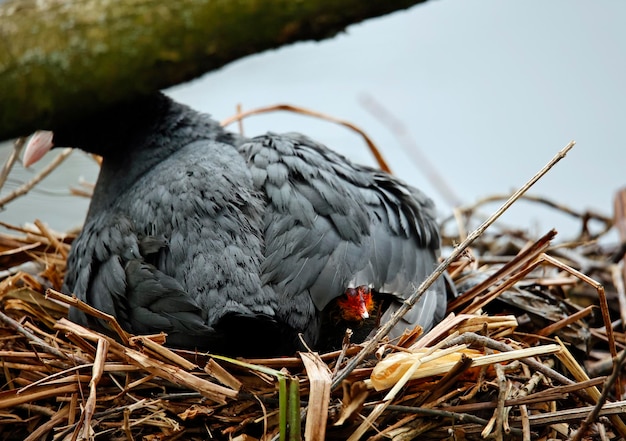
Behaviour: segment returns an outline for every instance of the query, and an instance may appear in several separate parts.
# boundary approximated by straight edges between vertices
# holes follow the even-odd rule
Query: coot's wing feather
[[[263,268],[264,282],[275,285],[276,292],[285,297],[280,304],[281,314],[288,323],[315,340],[315,315],[349,286],[368,285],[379,291],[402,297],[409,296],[434,267],[439,240],[431,201],[422,194],[391,177],[366,167],[357,166],[321,145],[299,134],[267,135],[254,139],[240,148],[248,160],[255,185],[267,195],[265,222],[266,258]],[[413,314],[407,318],[410,322],[428,327],[441,313],[442,300],[445,309],[445,296],[437,286],[422,304],[427,306],[423,314]]]
[[[241,325],[250,330],[255,324],[265,332],[273,331],[274,299],[272,290],[262,285],[259,270],[263,242],[260,230],[262,199],[254,189],[246,163],[232,146],[208,139],[194,141],[168,155],[131,180],[129,176],[134,170],[121,173],[119,168],[110,167],[103,170],[99,182],[113,182],[121,189],[115,198],[110,198],[106,205],[102,201],[109,196],[101,193],[101,202],[92,207],[83,232],[73,247],[66,283],[67,287],[89,303],[116,316],[124,328],[136,333],[168,332],[168,344],[180,347],[196,346],[213,350],[235,350],[226,344],[230,341],[242,341],[232,331]],[[154,162],[147,148],[142,159],[141,164]],[[164,142],[169,138],[162,136],[158,142]]]
[[[128,258],[139,257],[138,240],[136,235],[133,231],[132,224],[125,216],[116,216],[111,213],[106,216],[99,216],[87,221],[78,237],[74,242],[67,263],[67,272],[65,277],[63,290],[75,294],[77,298],[108,314],[116,316],[121,323],[127,323],[129,318],[125,307],[121,310],[124,316],[118,316],[118,302],[126,303],[126,278],[122,256],[123,252]],[[85,324],[88,320],[80,311],[71,310],[70,316],[75,320]]]
[[[168,342],[176,345],[181,335],[188,340],[190,336],[209,338],[213,331],[206,324],[201,310],[196,303],[183,289],[179,282],[160,271],[150,262],[167,244],[162,238],[138,235],[132,221],[123,215],[108,213],[92,219],[85,226],[83,232],[75,242],[68,263],[69,270],[65,280],[66,290],[71,290],[79,299],[116,318],[122,327],[134,333],[151,333],[164,332],[169,334]],[[104,328],[105,324],[72,308],[70,317],[78,322]]]
[[[435,269],[440,242],[439,230],[435,220],[434,206],[431,200],[418,190],[405,184],[390,176],[379,172],[374,173],[376,195],[379,202],[369,205],[375,215],[372,224],[372,245],[368,267],[354,277],[353,281],[355,285],[367,284],[367,280],[374,280],[373,287],[380,292],[393,294],[399,301],[392,302],[380,319],[382,323],[386,322],[401,305],[401,301],[413,294],[424,279]],[[419,325],[427,330],[444,317],[446,306],[446,296],[444,280],[440,277],[421,297],[415,305],[390,332],[390,337],[397,337],[406,329]]]
[[[353,274],[365,265],[367,258],[360,250],[368,240],[369,214],[363,208],[365,201],[357,185],[347,185],[338,176],[346,176],[353,181],[363,177],[358,174],[353,174],[341,161],[331,160],[334,155],[325,149],[320,149],[314,142],[304,138],[298,139],[290,135],[269,135],[256,138],[241,147],[242,153],[247,157],[255,185],[267,198],[264,232],[266,250],[262,272],[264,282],[275,286],[275,291],[285,299],[279,306],[285,319],[298,329],[302,329],[314,319],[316,308],[321,309],[341,291]]]
[[[186,145],[156,165],[130,188],[115,202],[135,219],[137,229],[147,235],[161,235],[168,239],[168,247],[162,250],[154,264],[157,268],[178,281],[206,314],[206,323],[214,328],[224,315],[232,314],[272,316],[275,302],[272,292],[263,288],[259,272],[263,241],[261,230],[263,201],[259,193],[253,189],[249,170],[244,160],[232,146],[211,140],[200,140]]]

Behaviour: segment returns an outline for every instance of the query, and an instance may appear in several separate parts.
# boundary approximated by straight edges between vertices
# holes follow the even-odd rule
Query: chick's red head
[[[342,296],[338,299],[337,303],[341,311],[342,318],[349,321],[360,321],[369,318],[374,308],[374,301],[371,289],[367,286],[364,285],[353,288],[348,288]]]

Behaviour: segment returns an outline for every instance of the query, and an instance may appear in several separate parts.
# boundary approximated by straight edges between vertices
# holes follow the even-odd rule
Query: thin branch
[[[26,337],[30,342],[32,344],[39,346],[42,350],[46,352],[64,359],[69,360],[77,364],[88,364],[88,361],[77,356],[66,353],[51,346],[43,340],[28,330],[18,322],[0,311],[0,321],[11,327],[13,329]]]
[[[451,207],[457,207],[461,205],[461,199],[446,181],[412,137],[403,122],[394,116],[379,102],[373,97],[367,94],[363,94],[360,100],[364,107],[391,131],[396,137],[399,143],[407,153],[412,161],[433,185],[433,186]]]
[[[580,441],[592,423],[596,421],[607,399],[607,395],[613,388],[613,386],[617,380],[626,359],[626,351],[622,351],[619,357],[614,364],[613,372],[611,374],[606,380],[603,386],[601,395],[593,409],[587,416],[571,439],[574,441]]]
[[[276,105],[268,106],[250,110],[243,112],[239,112],[235,115],[222,121],[221,124],[224,127],[250,116],[277,111],[287,111],[305,115],[333,122],[346,127],[356,132],[362,136],[379,165],[380,169],[386,172],[391,173],[390,169],[379,150],[369,136],[361,129],[352,123],[348,121],[337,118],[312,110],[297,106],[286,104],[278,104]]]
[[[13,149],[2,169],[0,172],[0,190],[2,189],[14,164],[16,163],[23,148],[25,143],[25,138],[21,137],[15,141]]]
[[[71,153],[73,149],[69,148],[66,148],[52,161],[47,165],[31,180],[0,199],[0,207],[2,207],[13,200],[25,194],[47,176],[67,158]]]

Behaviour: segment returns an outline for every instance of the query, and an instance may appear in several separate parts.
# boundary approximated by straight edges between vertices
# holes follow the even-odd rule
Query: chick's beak
[[[360,305],[360,311],[362,319],[368,319],[369,317],[369,313],[367,309],[367,305],[366,304],[365,299],[361,299],[360,302],[359,307]]]
[[[29,138],[23,158],[23,166],[28,167],[36,162],[48,152],[53,146],[53,132],[49,131],[37,131]]]

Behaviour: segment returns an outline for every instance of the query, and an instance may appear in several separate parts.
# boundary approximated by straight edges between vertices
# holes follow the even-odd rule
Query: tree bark
[[[280,0],[177,0],[173,1],[145,0],[17,0],[0,4],[0,140],[28,134],[37,128],[52,128],[111,103],[141,95],[189,80],[244,56],[297,41],[332,37],[350,24],[411,6],[426,0],[320,0],[310,1]]]

